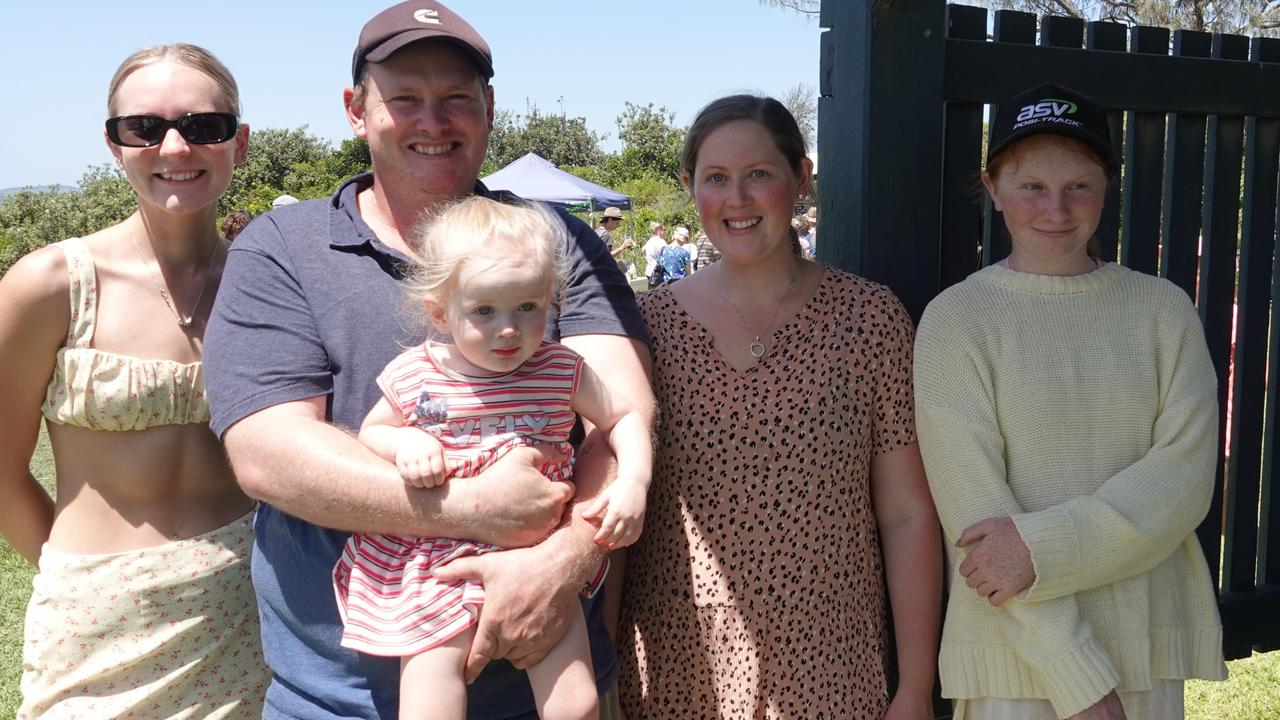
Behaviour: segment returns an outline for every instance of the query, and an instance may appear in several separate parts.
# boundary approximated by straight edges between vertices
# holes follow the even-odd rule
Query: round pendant
[[[765,353],[766,349],[763,343],[758,338],[750,344],[749,349],[751,355],[757,359],[761,358]]]
[[[193,321],[193,317],[181,317],[176,320],[179,326],[185,329],[191,326]]]

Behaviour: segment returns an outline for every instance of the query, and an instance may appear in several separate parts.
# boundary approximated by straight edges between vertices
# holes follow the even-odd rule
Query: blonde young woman
[[[39,566],[25,624],[22,717],[167,717],[246,718],[259,716],[267,676],[260,657],[257,616],[249,574],[252,502],[239,490],[208,423],[201,369],[202,337],[228,245],[216,232],[217,203],[247,150],[248,126],[240,123],[236,82],[216,57],[193,45],[168,45],[142,49],[123,61],[110,82],[105,141],[137,195],[137,211],[123,222],[83,238],[68,239],[22,258],[0,282],[0,391],[7,409],[0,417],[0,483],[7,501],[0,506],[0,531],[22,556]],[[27,470],[44,415],[58,472],[56,503]]]
[[[641,296],[641,309],[653,335],[654,387],[662,411],[644,534],[629,552],[619,631],[620,685],[625,713],[632,718],[930,718],[942,571],[937,523],[917,449],[911,398],[911,322],[899,300],[885,287],[802,258],[790,231],[793,203],[808,191],[812,167],[793,116],[775,99],[742,95],[717,99],[700,112],[687,135],[683,156],[684,178],[706,232],[723,257],[706,269]],[[886,610],[891,605],[895,621],[898,687],[888,695]]]
[[[1115,165],[1105,111],[1092,99],[1066,88],[1045,84],[1004,102],[996,115],[983,182],[1012,237],[1012,254],[939,295],[924,312],[916,341],[916,404],[923,458],[951,552],[950,594],[940,656],[942,694],[957,700],[957,720],[1177,720],[1183,717],[1183,680],[1225,678],[1220,623],[1208,566],[1194,533],[1211,500],[1217,437],[1216,380],[1196,311],[1187,295],[1169,282],[1098,260],[1091,248]]]

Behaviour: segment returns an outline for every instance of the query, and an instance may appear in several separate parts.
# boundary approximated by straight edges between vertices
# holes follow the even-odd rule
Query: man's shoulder
[[[276,208],[262,215],[249,224],[233,243],[232,248],[256,249],[269,251],[284,245],[313,240],[317,237],[324,237],[331,207],[330,201],[325,199],[303,201]]]

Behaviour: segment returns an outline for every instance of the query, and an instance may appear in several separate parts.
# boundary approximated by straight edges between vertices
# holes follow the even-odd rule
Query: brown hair
[[[237,210],[224,218],[220,226],[223,236],[229,241],[234,241],[235,238],[253,218],[252,214],[244,210]]]
[[[771,97],[743,94],[723,97],[713,101],[700,110],[686,135],[681,157],[682,169],[692,174],[696,166],[697,156],[702,144],[713,131],[726,124],[740,120],[749,120],[758,124],[768,132],[779,150],[798,177],[801,173],[803,160],[806,156],[806,146],[804,138],[793,116],[782,103]]]
[[[116,70],[109,83],[107,112],[109,117],[116,115],[116,96],[123,81],[135,71],[145,66],[165,61],[175,62],[191,68],[207,76],[216,83],[228,110],[239,117],[241,109],[238,87],[234,78],[226,66],[207,50],[193,44],[177,43],[173,44],[149,46],[136,51],[126,58]]]

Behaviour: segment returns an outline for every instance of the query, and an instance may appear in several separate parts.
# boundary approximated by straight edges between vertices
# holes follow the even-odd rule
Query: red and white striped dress
[[[449,478],[476,476],[514,446],[533,444],[559,445],[572,457],[568,438],[577,418],[571,406],[583,361],[575,352],[557,343],[545,340],[531,358],[511,373],[488,376],[463,376],[436,365],[424,344],[400,354],[376,379],[387,400],[400,411],[405,425],[416,425],[439,438],[445,449]],[[376,656],[403,656],[417,654],[449,640],[473,624],[485,596],[482,584],[473,580],[446,584],[435,580],[432,568],[458,557],[492,551],[494,546],[466,540],[356,533],[350,537],[334,571],[335,590],[344,626],[342,646]],[[551,480],[567,480],[572,476],[571,460],[542,468]]]

